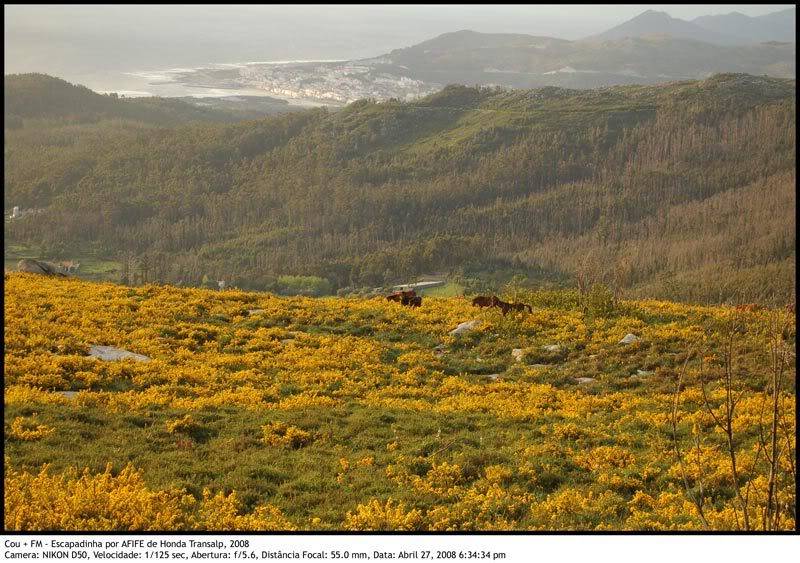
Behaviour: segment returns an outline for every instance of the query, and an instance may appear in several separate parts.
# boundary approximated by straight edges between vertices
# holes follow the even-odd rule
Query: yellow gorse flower
[[[724,435],[715,429],[713,416],[721,416],[726,394],[718,385],[721,351],[703,347],[720,339],[712,327],[736,317],[729,309],[653,301],[629,302],[618,316],[589,318],[578,308],[535,306],[533,313],[503,318],[497,311],[476,309],[465,299],[426,299],[423,307],[411,310],[382,299],[281,298],[267,294],[151,286],[133,288],[11,273],[5,285],[6,528],[14,530],[635,530],[702,530],[698,508],[687,499],[684,483],[705,494],[705,516],[711,529],[735,530],[741,518]],[[135,424],[153,445],[183,456],[205,455],[224,441],[245,459],[300,460],[315,480],[297,480],[285,468],[249,468],[227,482],[202,477],[181,490],[174,470],[161,476],[113,461],[103,472],[84,469],[96,460],[50,467],[24,464],[33,448],[53,448],[75,420],[101,416],[117,424]],[[756,508],[768,502],[769,484],[762,476],[766,456],[756,437],[765,419],[765,395],[755,386],[769,360],[767,312],[750,316],[735,369],[752,376],[738,397],[733,429],[737,434],[738,471],[750,482],[746,494]],[[783,507],[777,526],[793,529],[794,483],[776,480],[773,501]],[[102,361],[87,355],[90,345],[116,346],[148,357],[150,361]],[[686,452],[679,464],[671,447],[673,391],[684,361],[687,366],[677,406],[677,431]],[[776,468],[787,476],[794,470],[795,435],[791,432],[781,437]],[[781,391],[782,427],[795,428],[794,390]],[[455,337],[448,332],[469,318],[482,320],[475,332]],[[317,491],[331,497],[331,505],[318,508],[304,504]],[[216,436],[231,419],[242,426],[238,435]],[[629,332],[642,339],[631,346],[618,343]],[[761,527],[763,515],[754,507],[749,520]],[[706,396],[698,385],[703,358]],[[584,386],[576,378],[585,376],[596,380]],[[558,343],[558,354],[543,348]],[[794,351],[793,338],[781,343]],[[524,350],[518,362],[511,350]]]

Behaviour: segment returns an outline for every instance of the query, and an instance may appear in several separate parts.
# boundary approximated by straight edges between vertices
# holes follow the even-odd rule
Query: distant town
[[[257,89],[275,97],[293,100],[303,100],[338,105],[365,98],[410,100],[436,92],[443,86],[384,71],[381,67],[385,62],[378,58],[358,61],[322,62],[250,63],[220,68],[206,68],[173,74],[175,82],[210,88],[242,88]]]

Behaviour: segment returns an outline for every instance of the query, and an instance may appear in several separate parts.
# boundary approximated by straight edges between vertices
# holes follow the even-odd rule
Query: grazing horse
[[[509,311],[532,312],[532,308],[530,305],[522,303],[509,303],[501,301],[496,295],[488,296],[480,295],[473,298],[472,303],[473,306],[484,307],[497,307],[501,309],[504,315]]]
[[[491,296],[477,295],[472,301],[472,306],[485,307],[491,307],[496,305],[497,297],[493,295]]]
[[[408,291],[400,291],[390,294],[387,298],[388,301],[393,301],[402,303],[407,304],[408,300],[416,296],[416,292],[413,289]]]
[[[505,302],[501,300],[495,296],[493,296],[494,300],[493,305],[501,309],[501,310],[504,317],[513,308],[511,303]]]
[[[530,313],[532,313],[532,308],[530,305],[522,303],[509,303],[508,305],[510,310],[521,312],[525,312],[526,309]]]
[[[501,300],[495,296],[493,296],[493,305],[501,309],[503,316],[507,315],[508,311],[526,312],[524,311],[532,312],[532,308],[530,305],[522,303],[515,303],[505,302]]]
[[[421,305],[421,297],[416,294],[415,290],[412,290],[395,292],[387,296],[387,300],[401,303],[403,305],[417,307]]]

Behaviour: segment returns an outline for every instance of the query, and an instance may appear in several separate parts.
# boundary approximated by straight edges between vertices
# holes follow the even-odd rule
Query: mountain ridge
[[[606,31],[592,36],[588,39],[598,41],[613,39],[623,39],[631,37],[638,37],[656,34],[664,34],[679,38],[689,39],[722,45],[733,45],[737,43],[737,38],[718,31],[713,31],[682,19],[671,17],[668,13],[654,10],[647,10],[633,18]]]
[[[778,43],[749,45],[716,45],[689,38],[677,38],[665,34],[611,39],[587,39],[572,41],[529,35],[483,34],[472,31],[463,31],[450,34],[444,34],[414,46],[395,50],[385,55],[363,61],[375,65],[377,71],[418,79],[430,83],[495,84],[519,88],[551,86],[593,88],[618,84],[649,84],[686,79],[699,79],[721,72],[739,72],[757,75],[764,74],[781,77],[794,77],[796,64],[795,44]]]
[[[736,11],[728,14],[698,16],[690,21],[673,17],[662,11],[648,10],[610,29],[586,38],[592,40],[623,39],[629,37],[639,37],[656,34],[666,34],[671,36],[701,41],[718,45],[730,46],[757,43],[768,41],[794,41],[796,8],[790,8],[759,16],[751,17]]]
[[[751,42],[785,41],[794,42],[796,35],[796,8],[788,8],[788,9],[753,17],[737,12],[721,15],[713,15],[701,16],[690,21],[712,32],[720,32],[724,30],[744,40]]]

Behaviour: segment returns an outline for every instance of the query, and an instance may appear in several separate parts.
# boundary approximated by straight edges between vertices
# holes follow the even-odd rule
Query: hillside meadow
[[[610,301],[600,289],[583,296],[573,291],[526,292],[516,297],[533,305],[533,313],[502,316],[497,309],[476,309],[464,297],[425,298],[420,309],[410,309],[384,299],[277,297],[271,294],[179,288],[159,285],[134,287],[8,272],[4,285],[5,525],[6,530],[790,530],[795,529],[795,318],[783,309],[693,306],[661,301]],[[151,361],[104,361],[86,355],[91,345],[115,346],[149,357]],[[453,336],[449,331],[467,320],[479,320],[476,330]],[[629,333],[639,339],[629,344],[619,343]]]

